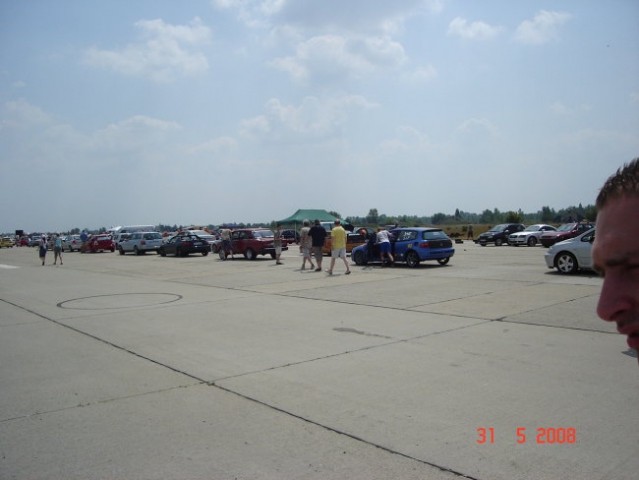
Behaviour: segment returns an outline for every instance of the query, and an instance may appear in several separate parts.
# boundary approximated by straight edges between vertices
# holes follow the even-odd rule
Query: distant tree
[[[377,224],[379,220],[379,214],[377,209],[376,208],[372,208],[371,210],[370,208],[368,215],[366,216],[366,220],[368,224]]]
[[[488,209],[485,209],[480,216],[479,221],[479,223],[488,224],[492,224],[494,221],[494,215],[492,211]]]
[[[543,223],[549,223],[553,221],[556,215],[556,213],[554,210],[547,206],[543,206],[540,215],[540,221]]]
[[[333,216],[337,218],[342,219],[342,216],[337,212],[333,211],[329,211],[328,213]]]
[[[507,223],[521,223],[523,218],[523,212],[519,212],[509,211],[510,212],[506,212],[505,221]]]
[[[437,213],[433,215],[431,219],[431,223],[434,225],[439,225],[445,223],[447,217],[446,214],[442,213]]]

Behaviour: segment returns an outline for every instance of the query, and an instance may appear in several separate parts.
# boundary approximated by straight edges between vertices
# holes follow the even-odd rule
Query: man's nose
[[[619,316],[631,308],[631,298],[628,291],[629,286],[624,283],[616,274],[607,272],[603,284],[597,308],[597,313],[600,318],[607,321],[613,321],[617,320]]]

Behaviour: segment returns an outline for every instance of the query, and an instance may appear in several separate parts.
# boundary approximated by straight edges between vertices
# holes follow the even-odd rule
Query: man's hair
[[[606,205],[610,199],[617,198],[624,196],[639,196],[639,156],[627,164],[617,170],[617,172],[608,178],[602,187],[596,199],[596,206],[599,210]]]
[[[339,219],[335,219],[334,222],[335,225],[339,225],[340,224],[340,220]]]

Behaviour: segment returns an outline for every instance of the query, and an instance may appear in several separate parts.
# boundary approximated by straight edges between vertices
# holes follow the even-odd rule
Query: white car
[[[158,254],[163,241],[161,234],[158,232],[134,232],[122,237],[119,242],[117,248],[120,254],[123,255],[127,252],[132,252],[138,255],[144,254],[148,251],[154,251]]]
[[[595,227],[578,236],[552,245],[547,251],[544,258],[548,268],[552,269],[556,268],[560,274],[571,274],[575,273],[580,269],[593,269],[593,265],[591,253],[592,248],[592,244],[595,238]]]
[[[540,237],[544,232],[551,231],[556,231],[556,227],[546,224],[535,224],[529,226],[523,230],[509,235],[508,240],[509,245],[514,246],[524,245],[533,246],[537,245],[540,241]]]
[[[76,251],[80,251],[81,247],[82,247],[82,243],[80,235],[69,235],[62,238],[62,250],[71,252]]]

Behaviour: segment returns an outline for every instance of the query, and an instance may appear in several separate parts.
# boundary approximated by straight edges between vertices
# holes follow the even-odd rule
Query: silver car
[[[552,245],[547,251],[544,258],[548,268],[556,268],[560,274],[571,274],[575,273],[580,269],[588,269],[592,270],[593,264],[591,255],[592,245],[595,238],[595,227],[578,236]]]
[[[148,251],[154,251],[158,253],[163,241],[161,234],[157,232],[135,232],[130,234],[125,238],[121,238],[117,247],[120,254],[123,255],[127,252],[132,252],[138,255],[144,254]]]
[[[538,245],[540,237],[544,232],[551,231],[556,231],[556,227],[545,224],[535,224],[529,226],[523,230],[509,235],[508,240],[509,245],[514,246],[524,245],[533,246]]]
[[[82,243],[80,235],[69,235],[65,237],[62,237],[62,250],[70,252],[77,251],[81,251]]]

